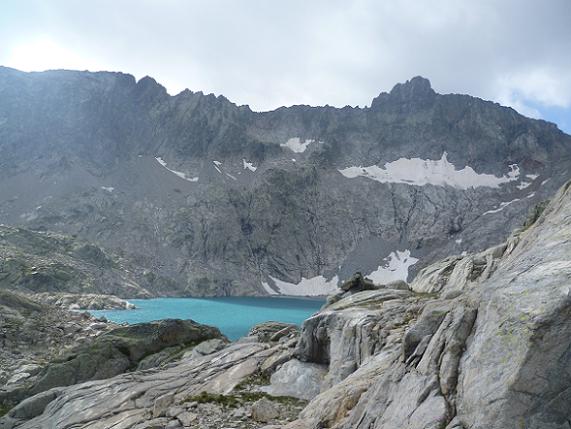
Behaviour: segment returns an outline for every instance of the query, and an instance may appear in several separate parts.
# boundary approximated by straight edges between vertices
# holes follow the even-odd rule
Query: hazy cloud
[[[248,104],[256,111],[294,104],[368,105],[379,92],[389,90],[395,83],[419,74],[430,78],[436,91],[467,93],[513,106],[525,114],[542,117],[554,107],[571,113],[571,0],[553,0],[541,2],[533,0],[446,0],[424,1],[336,0],[245,1],[227,0],[83,0],[3,0],[0,6],[0,64],[28,70],[52,68],[100,69],[125,71],[137,76],[152,75],[173,94],[185,88],[223,94],[238,104]]]

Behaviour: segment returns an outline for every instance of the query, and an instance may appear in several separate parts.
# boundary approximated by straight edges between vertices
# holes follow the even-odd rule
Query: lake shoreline
[[[246,335],[251,327],[260,323],[270,321],[290,323],[300,326],[303,321],[319,310],[326,301],[317,297],[288,297],[284,296],[250,297],[232,297],[179,298],[168,297],[145,299],[137,299],[129,300],[136,308],[128,311],[122,310],[89,310],[90,314],[95,317],[104,317],[111,322],[133,324],[174,318],[186,320],[190,319],[202,324],[218,327],[229,339],[235,340]]]

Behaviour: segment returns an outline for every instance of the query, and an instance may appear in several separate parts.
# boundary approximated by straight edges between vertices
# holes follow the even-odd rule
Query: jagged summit
[[[388,103],[393,104],[412,103],[421,105],[423,104],[432,102],[437,94],[432,88],[429,80],[421,76],[416,76],[403,83],[396,84],[389,93],[384,92],[372,100],[371,107],[373,109],[377,109]]]
[[[421,76],[416,76],[404,83],[399,83],[394,86],[390,93],[391,97],[397,97],[403,99],[413,99],[429,97],[437,93],[432,88],[429,80]]]

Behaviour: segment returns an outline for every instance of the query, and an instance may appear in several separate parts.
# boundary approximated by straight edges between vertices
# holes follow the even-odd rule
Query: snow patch
[[[457,244],[461,244],[463,240],[462,239],[461,237],[460,239],[456,239],[455,242]]]
[[[324,276],[320,275],[315,277],[307,279],[303,277],[300,282],[296,284],[291,283],[280,280],[271,276],[269,276],[275,284],[278,291],[273,294],[277,293],[285,295],[304,296],[323,296],[328,295],[336,291],[339,282],[338,275],[329,280],[327,280]],[[270,286],[265,287],[263,282],[262,284],[267,291]]]
[[[185,180],[191,182],[198,182],[199,178],[200,177],[192,177],[182,172],[181,172],[168,168],[167,163],[160,157],[155,157],[156,161],[160,163],[159,164],[172,173]]]
[[[257,169],[258,168],[254,166],[253,163],[250,162],[245,159],[243,159],[243,168],[246,169],[251,170],[249,171],[255,172]]]
[[[447,159],[447,152],[444,152],[440,160],[425,160],[418,158],[401,158],[395,161],[385,163],[384,168],[374,165],[368,167],[354,166],[338,170],[343,176],[350,178],[363,177],[383,183],[400,183],[421,186],[429,184],[439,186],[449,186],[460,189],[465,189],[480,187],[488,187],[497,188],[502,184],[518,180],[520,172],[517,163],[509,166],[510,170],[505,176],[497,177],[492,174],[476,173],[474,169],[468,166],[458,171]]]
[[[220,168],[219,167],[222,163],[219,161],[213,161],[214,167],[221,175],[222,173],[222,172]]]
[[[113,187],[109,187],[101,186],[101,189],[110,193],[112,193],[113,192],[115,188]]]
[[[533,181],[539,177],[539,175],[535,174],[526,174],[526,177]]]
[[[499,206],[495,209],[486,211],[482,215],[490,214],[499,212],[506,208],[508,206],[520,200],[521,199],[517,198],[508,202],[501,202]]]
[[[408,277],[408,271],[409,267],[415,264],[419,259],[412,257],[410,250],[398,251],[390,252],[389,256],[383,259],[383,263],[377,269],[366,276],[372,280],[375,284],[386,284],[393,281],[400,280],[406,281]]]
[[[229,173],[225,173],[226,175],[227,176],[233,180],[237,180],[237,178]]]
[[[312,143],[316,141],[312,139],[306,139],[306,140],[302,142],[299,137],[295,137],[287,140],[287,142],[279,145],[283,147],[287,148],[296,153],[303,153],[311,143]]]
[[[531,185],[531,182],[522,181],[518,186],[517,184],[517,188],[521,190],[525,189]]]

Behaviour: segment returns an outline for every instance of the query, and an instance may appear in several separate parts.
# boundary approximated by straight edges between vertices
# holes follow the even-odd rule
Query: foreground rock
[[[64,355],[73,348],[112,329],[113,325],[100,322],[86,314],[80,313],[72,313],[34,300],[27,296],[0,289],[0,386],[7,386],[13,388],[34,378],[47,363]]]
[[[115,429],[163,427],[193,427],[217,429],[224,427],[256,428],[268,423],[283,425],[297,416],[305,403],[289,398],[274,398],[255,391],[259,372],[264,363],[276,353],[282,353],[285,345],[249,341],[233,344],[222,350],[210,355],[196,358],[190,357],[160,370],[156,369],[121,375],[107,380],[93,381],[65,388],[56,388],[27,399],[11,410],[0,422],[0,428],[79,427],[84,428],[111,428]],[[256,422],[251,415],[266,422]]]
[[[565,186],[542,216],[526,231],[517,233],[504,244],[475,255],[448,259],[426,268],[411,285],[409,296],[391,297],[364,292],[342,299],[305,323],[297,353],[304,360],[329,364],[329,383],[288,428],[314,427],[357,428],[395,428],[424,429],[428,428],[505,429],[520,427],[531,429],[566,429],[571,416],[569,389],[571,378],[568,368],[571,345],[571,293],[568,285],[571,274],[571,192]]]
[[[162,321],[139,324],[116,328],[90,341],[71,350],[61,358],[47,364],[39,373],[35,382],[13,389],[0,390],[0,402],[15,403],[27,397],[56,387],[67,386],[90,380],[105,379],[141,367],[146,369],[170,362],[181,356],[183,350],[207,340],[224,338],[218,329],[196,323],[190,320],[162,320]]]
[[[287,323],[279,322],[269,321],[253,326],[248,334],[250,336],[256,337],[259,342],[269,342],[284,341],[296,337],[298,333],[298,328],[296,325]]]

